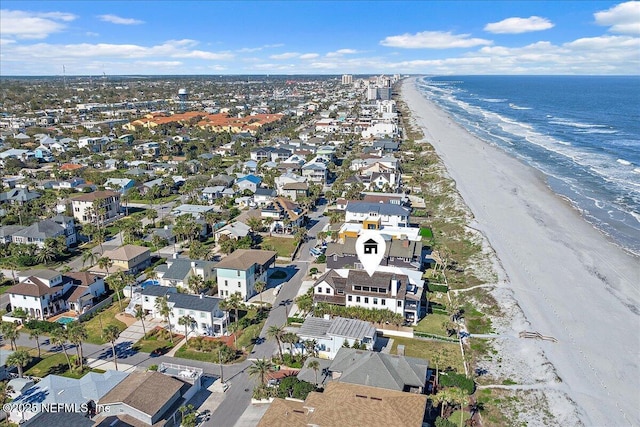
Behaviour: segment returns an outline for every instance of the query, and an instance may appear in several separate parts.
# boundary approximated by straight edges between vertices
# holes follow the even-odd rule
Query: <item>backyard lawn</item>
[[[280,257],[290,257],[293,252],[295,248],[295,240],[292,238],[288,238],[273,236],[262,236],[261,246],[266,247],[273,248],[273,250],[277,251],[277,255]]]
[[[86,328],[88,337],[86,342],[94,344],[103,344],[106,342],[102,337],[102,330],[111,324],[116,326],[121,331],[126,330],[126,325],[122,322],[116,319],[115,320],[115,315],[120,312],[117,300],[116,299],[110,307],[97,314],[89,320],[83,322]],[[122,304],[124,308],[127,304],[127,300],[123,300]]]
[[[416,325],[415,330],[416,331],[447,337],[447,331],[442,325],[449,322],[449,316],[444,314],[433,313],[426,316]]]
[[[151,353],[157,350],[162,354],[167,352],[184,337],[173,332],[173,345],[168,336],[169,332],[161,328],[157,328],[151,331],[147,331],[147,335],[144,339],[140,339],[134,346],[137,351],[145,353]]]
[[[415,357],[429,360],[431,367],[435,367],[434,357],[439,360],[439,369],[444,369],[451,368],[460,373],[464,373],[464,366],[459,344],[455,343],[448,343],[436,341],[414,339],[398,337],[391,337],[394,341],[390,354],[397,354],[397,346],[400,344],[405,346],[405,355],[408,357]]]

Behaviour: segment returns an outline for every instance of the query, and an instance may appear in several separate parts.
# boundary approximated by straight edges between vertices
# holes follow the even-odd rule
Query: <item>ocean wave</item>
[[[510,103],[509,106],[511,109],[518,110],[530,110],[533,108],[528,107],[524,107],[516,105],[517,104]]]
[[[500,103],[508,101],[506,99],[488,98],[481,98],[481,100],[486,102],[493,103]]]
[[[616,159],[617,163],[627,166],[631,166],[632,164],[632,163],[624,159]]]
[[[633,172],[636,173],[640,174],[640,168],[634,168]]]
[[[605,125],[598,124],[584,123],[561,118],[554,118],[554,120],[549,121],[550,124],[554,124],[567,126],[581,129],[604,128],[609,128],[609,126]]]

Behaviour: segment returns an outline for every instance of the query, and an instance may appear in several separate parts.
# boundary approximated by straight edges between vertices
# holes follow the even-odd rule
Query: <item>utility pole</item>
[[[220,374],[220,380],[222,384],[224,384],[223,369],[222,359],[221,354],[221,349],[219,348],[219,356]]]

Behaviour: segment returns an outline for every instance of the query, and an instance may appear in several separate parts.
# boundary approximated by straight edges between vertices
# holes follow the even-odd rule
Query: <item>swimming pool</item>
[[[65,325],[72,322],[76,320],[75,318],[71,317],[61,317],[56,320],[57,324],[58,323]]]
[[[159,285],[159,281],[157,280],[146,280],[143,282],[141,282],[139,286],[140,286],[144,289],[147,286],[155,286]]]

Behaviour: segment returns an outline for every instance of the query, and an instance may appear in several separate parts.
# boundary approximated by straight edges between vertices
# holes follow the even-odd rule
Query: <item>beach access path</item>
[[[502,274],[533,330],[558,339],[557,343],[541,341],[537,344],[554,367],[562,382],[557,387],[575,402],[581,420],[586,426],[640,425],[640,389],[637,384],[640,377],[640,260],[616,246],[590,224],[565,200],[555,194],[547,187],[541,174],[497,148],[477,138],[458,125],[417,90],[415,78],[403,80],[401,94],[411,111],[416,124],[422,128],[426,141],[433,145],[456,184],[458,190],[475,217],[474,226],[484,234],[495,251],[504,270]]]

